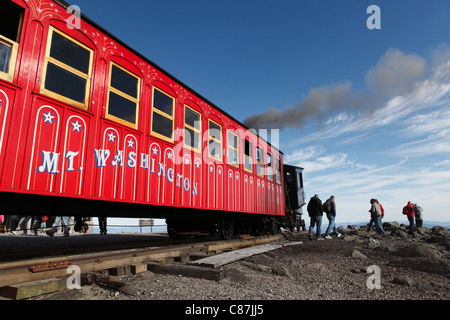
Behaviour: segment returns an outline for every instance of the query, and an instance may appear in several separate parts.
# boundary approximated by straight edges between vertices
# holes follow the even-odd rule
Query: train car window
[[[111,65],[107,111],[107,117],[119,122],[137,129],[138,125],[139,99],[140,78],[127,70],[112,62]]]
[[[280,184],[281,182],[281,171],[280,160],[276,158],[275,159],[275,164],[276,178],[276,182]]]
[[[222,161],[222,128],[220,125],[215,122],[211,120],[209,120],[208,129],[208,133],[209,139],[208,148],[209,156],[218,160]]]
[[[261,148],[257,147],[256,150],[256,155],[257,161],[256,165],[257,169],[257,173],[259,176],[263,176],[264,174],[264,152]]]
[[[272,159],[272,155],[268,153],[266,154],[267,162],[267,177],[269,180],[273,180],[273,176]]]
[[[244,168],[246,171],[253,172],[253,166],[252,168],[253,160],[253,153],[252,144],[249,140],[245,139],[244,142]]]
[[[12,81],[14,77],[15,67],[17,59],[18,50],[24,13],[24,9],[16,4],[8,0],[0,0],[0,78],[8,81]]]
[[[185,105],[184,112],[184,116],[185,120],[184,121],[185,125],[184,126],[184,145],[194,151],[201,152],[201,118],[200,113],[189,107],[189,106]]]
[[[151,128],[152,134],[160,138],[173,142],[174,120],[174,116],[175,98],[164,92],[156,87],[153,87],[153,98],[152,121],[152,126]]]
[[[88,108],[89,94],[91,79],[93,59],[93,50],[83,44],[51,26],[50,25],[49,37],[46,54],[43,79],[41,89],[41,93],[51,96],[62,101],[86,109]]]
[[[227,135],[228,153],[228,164],[237,167],[239,166],[238,157],[239,152],[238,143],[238,136],[229,130]]]

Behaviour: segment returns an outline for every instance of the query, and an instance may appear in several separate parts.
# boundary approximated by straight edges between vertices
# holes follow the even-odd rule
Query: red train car
[[[80,16],[64,1],[40,0],[0,0],[0,192],[2,213],[89,216],[146,217],[166,218],[173,233],[200,226],[218,225],[225,234],[236,227],[236,218],[267,225],[267,218],[285,216],[282,152],[247,129],[242,124],[212,103],[85,17]]]

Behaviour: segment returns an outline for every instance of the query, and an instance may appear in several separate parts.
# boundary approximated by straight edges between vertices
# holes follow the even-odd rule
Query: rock
[[[447,278],[450,279],[450,260],[428,258],[426,257],[416,257],[414,258],[404,258],[399,261],[392,261],[388,264],[390,265],[403,267],[425,272],[430,273],[438,274]]]
[[[380,244],[378,240],[371,238],[369,238],[369,242],[368,246],[370,249],[374,249],[378,247],[379,245],[380,247]]]
[[[357,238],[353,236],[349,235],[347,237],[346,235],[343,239],[346,241],[350,242],[356,240]]]
[[[450,230],[446,228],[439,226],[434,226],[431,231],[434,236],[445,237],[449,238],[450,236]]]
[[[226,277],[230,279],[230,281],[238,283],[246,283],[249,281],[249,277],[246,274],[246,273],[237,269],[228,269],[226,273]]]
[[[369,232],[365,230],[355,230],[357,231],[353,231],[353,234],[359,237],[365,237],[369,235]]]
[[[431,236],[428,240],[428,242],[437,243],[445,246],[448,248],[450,245],[450,233],[449,229],[443,227],[437,226],[436,226],[431,229]]]
[[[347,229],[354,230],[358,230],[361,228],[359,226],[355,225],[349,225],[348,224]]]
[[[441,254],[432,244],[416,243],[413,243],[402,246],[396,252],[396,254],[402,257],[410,258],[417,257],[424,257],[428,258],[439,259],[441,258]]]
[[[339,226],[337,229],[340,234],[345,235],[347,233],[346,229],[342,226]]]
[[[439,244],[448,246],[450,243],[450,238],[441,236],[432,235],[427,241],[430,242]]]
[[[390,228],[397,228],[399,227],[399,223],[395,221],[391,222],[386,222],[382,223],[383,229]]]
[[[393,235],[403,239],[406,239],[408,236],[407,232],[406,232],[399,228],[396,229],[391,232],[391,235]]]
[[[276,264],[273,268],[272,271],[273,274],[285,277],[292,278],[294,278],[293,277],[289,271],[286,267],[280,264]]]
[[[392,280],[392,283],[406,286],[411,287],[415,285],[415,283],[409,276],[405,275],[400,275]]]
[[[368,257],[363,254],[359,251],[357,250],[353,250],[352,254],[352,258],[357,259],[368,259]]]
[[[416,228],[415,230],[421,235],[426,235],[431,233],[432,231],[431,229],[424,227],[420,227],[422,228]]]

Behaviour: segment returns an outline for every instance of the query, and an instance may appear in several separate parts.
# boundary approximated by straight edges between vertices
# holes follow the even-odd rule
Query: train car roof
[[[251,130],[241,122],[224,110],[213,103],[195,90],[190,87],[178,79],[154,62],[131,47],[118,38],[94,21],[82,13],[81,14],[82,19],[93,26],[100,31],[107,35],[122,46],[140,58],[147,62],[167,76],[173,80],[177,82],[182,86],[207,103],[246,129]],[[66,9],[72,4],[70,4],[63,0],[52,0]],[[273,147],[281,154],[283,154],[283,152],[277,148]],[[268,145],[272,146],[270,142],[265,140]],[[254,132],[256,136],[260,137],[258,133]]]

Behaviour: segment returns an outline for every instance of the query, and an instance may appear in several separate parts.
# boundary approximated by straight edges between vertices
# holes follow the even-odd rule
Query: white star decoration
[[[82,125],[77,121],[73,122],[72,123],[72,127],[74,132],[80,132],[82,128]]]
[[[109,142],[115,142],[116,137],[113,132],[109,132],[108,134],[108,138]]]
[[[158,155],[158,148],[156,147],[155,146],[152,150],[153,155]]]
[[[129,148],[133,148],[134,146],[134,141],[130,138],[127,142]]]
[[[54,120],[53,120],[55,117],[51,111],[46,112],[48,113],[43,113],[44,117],[41,119],[44,119],[44,123],[51,124],[52,124]]]

